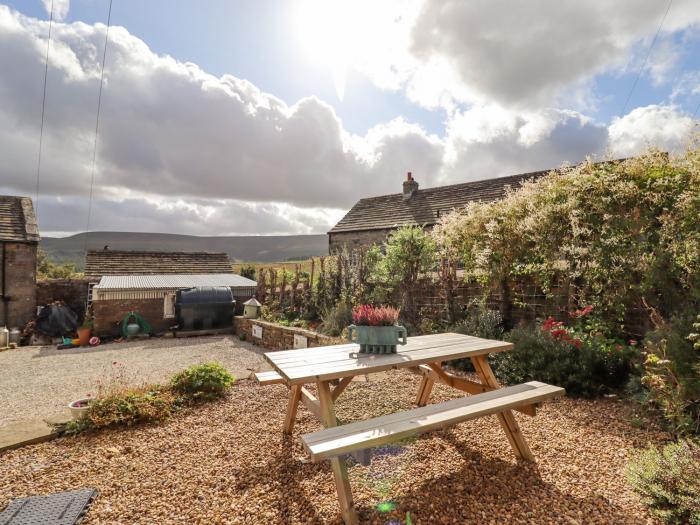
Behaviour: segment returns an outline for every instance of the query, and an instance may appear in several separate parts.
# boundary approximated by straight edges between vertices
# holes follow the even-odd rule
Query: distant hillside
[[[224,252],[228,254],[232,261],[245,261],[276,262],[328,254],[328,235],[257,236],[226,237],[222,236],[206,237],[183,235],[147,233],[111,232],[90,232],[88,239],[88,249],[101,249],[107,244],[111,249],[130,250],[176,251],[197,251]],[[85,232],[70,237],[60,238],[42,237],[40,246],[55,262],[71,262],[81,271],[84,264],[85,240]]]

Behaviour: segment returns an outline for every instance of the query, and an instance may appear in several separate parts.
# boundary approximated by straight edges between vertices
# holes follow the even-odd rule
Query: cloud
[[[389,89],[404,89],[410,99],[430,108],[443,107],[451,110],[462,104],[498,104],[505,107],[531,110],[565,104],[585,105],[592,103],[592,79],[600,73],[634,71],[645,55],[667,6],[667,2],[640,2],[632,0],[603,0],[589,3],[576,0],[514,2],[507,0],[425,0],[392,5],[391,9],[400,9],[385,33],[362,31],[363,41],[355,58],[355,67],[368,75],[378,86]],[[695,0],[677,0],[673,4],[646,69],[656,83],[665,80],[678,57],[679,49],[670,36],[675,32],[697,27],[700,20],[700,11]],[[389,40],[390,44],[381,45],[382,40]]]
[[[690,128],[691,119],[673,106],[650,106],[634,110],[608,127],[576,111],[534,105],[528,110],[494,102],[474,102],[467,107],[454,106],[446,119],[445,136],[431,135],[419,125],[400,117],[375,126],[362,135],[348,133],[330,105],[313,96],[290,104],[233,75],[213,76],[196,65],[153,53],[146,44],[120,26],[110,28],[92,212],[91,230],[152,231],[195,234],[314,233],[327,231],[358,198],[399,192],[405,171],[413,171],[422,188],[555,167],[566,161],[574,163],[591,154],[602,156],[609,150],[624,156],[650,142],[670,149]],[[86,226],[100,66],[106,26],[58,22],[54,24],[48,80],[39,215],[42,231],[82,231]],[[47,27],[48,22],[26,17],[0,4],[0,70],[14,73],[0,76],[0,192],[34,195]],[[433,56],[420,63],[412,54],[397,55],[397,70],[383,79],[388,85],[399,77],[397,87],[410,85],[418,98],[430,93],[436,77],[445,81],[444,92],[435,92],[434,104],[447,104],[441,93],[467,97],[449,82],[463,82],[460,71],[445,55],[440,58]],[[427,16],[416,1],[412,15],[384,20],[402,44],[389,40],[389,49],[409,46],[418,15]],[[367,33],[370,43],[378,31],[372,23]],[[372,66],[379,75],[383,62],[379,59]],[[543,81],[538,92],[546,92],[548,83]]]
[[[403,172],[415,166],[431,173],[439,171],[443,144],[417,125],[398,120],[380,125],[361,138],[345,132],[332,107],[313,96],[291,105],[232,75],[214,77],[192,64],[157,55],[124,28],[115,26],[110,31],[100,127],[95,198],[125,199],[137,197],[175,202],[185,199],[223,200],[228,203],[253,203],[257,214],[270,210],[289,221],[287,231],[305,231],[300,222],[325,230],[330,216],[370,192],[383,193],[398,191]],[[88,194],[101,53],[106,26],[55,23],[49,74],[41,186],[42,194],[83,197]],[[0,5],[0,68],[19,73],[0,77],[0,141],[4,162],[2,185],[26,193],[33,193],[40,115],[42,53],[46,22],[30,19]]]
[[[682,112],[675,106],[648,105],[650,106],[636,108],[623,117],[614,119],[609,128],[610,138],[610,148],[613,155],[623,157],[637,154],[651,146],[673,153],[678,152],[684,148],[696,124],[690,116]]]
[[[489,105],[476,107],[457,114],[450,122],[446,139],[447,152],[441,183],[451,183],[489,178],[558,167],[565,161],[575,163],[582,161],[588,155],[601,155],[605,154],[608,138],[607,127],[596,123],[576,112],[552,109],[529,113],[513,113],[497,106]]]
[[[48,15],[50,14],[53,9],[53,19],[59,21],[65,19],[69,11],[70,7],[70,0],[42,0],[42,3]]]

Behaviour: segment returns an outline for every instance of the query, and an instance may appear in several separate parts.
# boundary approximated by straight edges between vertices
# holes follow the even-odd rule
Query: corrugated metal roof
[[[136,289],[140,290],[151,289],[180,289],[201,286],[253,287],[257,286],[256,281],[235,274],[164,274],[162,275],[123,275],[103,276],[95,288],[102,290],[119,290]]]

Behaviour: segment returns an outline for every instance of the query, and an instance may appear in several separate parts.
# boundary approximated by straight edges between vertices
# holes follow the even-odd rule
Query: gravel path
[[[249,382],[237,382],[227,399],[175,416],[168,423],[65,438],[0,454],[0,510],[14,497],[54,492],[88,486],[97,488],[100,494],[88,514],[84,524],[340,524],[337,499],[328,463],[307,463],[298,436],[320,427],[302,405],[293,437],[285,438],[281,433],[288,390],[280,385],[261,387]],[[355,500],[363,524],[403,523],[408,511],[416,524],[655,524],[627,486],[622,472],[631,449],[669,438],[655,428],[639,429],[627,422],[635,417],[632,406],[615,400],[590,401],[563,399],[546,403],[535,418],[515,414],[537,458],[537,464],[517,463],[495,417],[481,418],[406,443],[381,449],[368,467],[352,466],[349,471]],[[338,417],[346,422],[410,407],[418,387],[418,378],[403,371],[370,377],[369,382],[353,382],[338,400]],[[452,398],[455,393],[438,384],[434,391],[434,401]],[[394,510],[379,512],[381,504]]]
[[[26,347],[0,352],[0,426],[21,420],[44,418],[67,412],[66,403],[90,393],[95,395],[99,382],[103,385],[115,384],[136,385],[166,381],[175,372],[197,363],[212,361],[221,363],[238,378],[247,377],[252,369],[266,369],[261,349],[231,336],[212,336],[214,337],[163,339],[149,339],[131,342],[105,344],[92,348],[58,350],[54,347]]]

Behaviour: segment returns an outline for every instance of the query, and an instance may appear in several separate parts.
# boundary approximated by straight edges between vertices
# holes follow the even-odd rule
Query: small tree
[[[256,275],[256,271],[255,268],[251,265],[247,265],[241,267],[239,272],[241,276],[252,280],[255,280]]]
[[[436,259],[436,245],[431,236],[425,233],[422,227],[416,226],[404,226],[391,234],[386,244],[386,252],[378,267],[381,274],[379,281],[386,283],[392,293],[400,292],[401,298],[401,307],[405,320],[412,326],[417,326],[416,290],[419,277],[434,270]]]
[[[52,261],[42,249],[38,249],[37,254],[37,277],[42,280],[49,279],[67,279],[76,275],[75,265],[67,263],[59,264]]]

